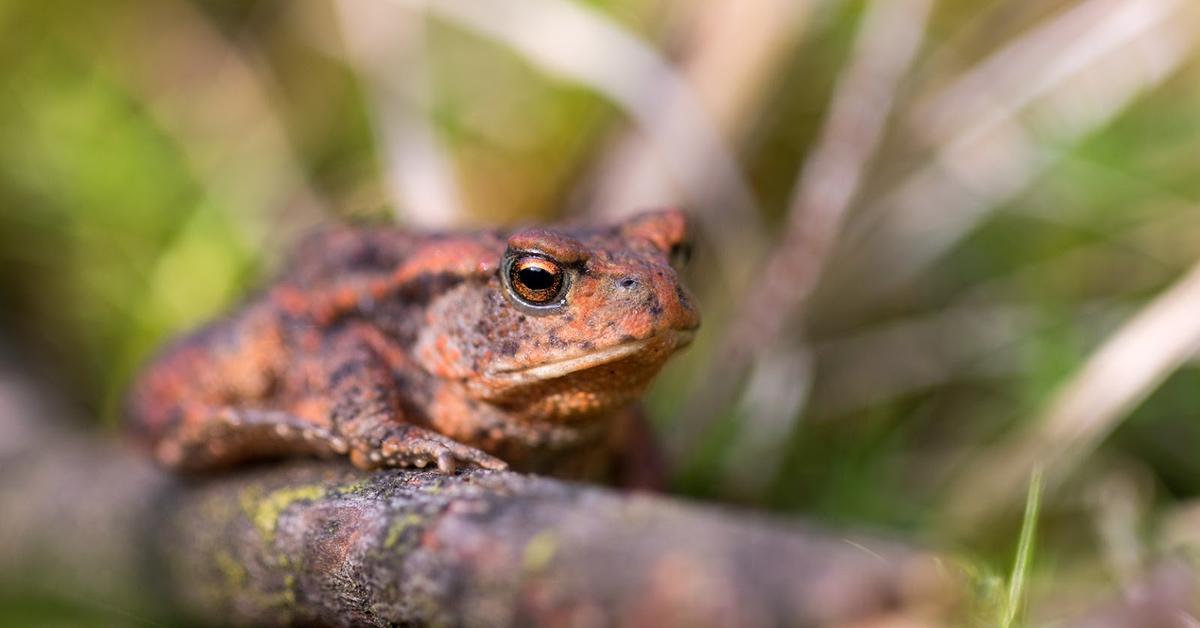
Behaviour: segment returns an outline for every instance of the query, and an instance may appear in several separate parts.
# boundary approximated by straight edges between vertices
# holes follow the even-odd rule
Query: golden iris
[[[562,289],[564,272],[560,265],[552,260],[537,256],[525,256],[513,261],[509,269],[509,283],[515,295],[525,302],[535,305],[549,304],[559,297]]]

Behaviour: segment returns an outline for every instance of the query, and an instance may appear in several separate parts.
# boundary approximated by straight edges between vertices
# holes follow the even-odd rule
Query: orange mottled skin
[[[358,467],[435,465],[448,473],[459,465],[516,469],[583,478],[607,478],[634,459],[646,460],[646,429],[631,407],[670,355],[688,342],[700,319],[672,261],[686,243],[686,219],[678,210],[645,213],[613,226],[528,228],[510,233],[498,231],[422,233],[391,227],[330,227],[302,242],[282,276],[239,310],[175,342],[147,366],[131,390],[127,414],[135,434],[170,468],[202,470],[268,456],[345,455]],[[549,287],[542,280],[553,275],[562,281]]]

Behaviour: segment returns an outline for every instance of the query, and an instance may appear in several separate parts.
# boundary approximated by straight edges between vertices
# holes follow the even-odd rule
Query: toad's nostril
[[[632,277],[626,277],[619,281],[618,285],[622,288],[628,290],[636,287],[639,283],[637,279]]]

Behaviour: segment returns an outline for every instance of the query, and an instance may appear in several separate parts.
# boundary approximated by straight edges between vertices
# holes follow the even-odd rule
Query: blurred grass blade
[[[1101,298],[1093,299],[1091,295],[1072,295],[1073,327],[1109,333],[1135,310],[1131,300],[1168,282],[1190,263],[1190,250],[1200,229],[1200,212],[1193,211],[1180,199],[1172,199],[1179,207],[1097,242],[1075,247],[1041,261],[1022,265],[1017,271],[975,283],[964,295],[934,311],[883,323],[822,339],[815,349],[822,372],[822,389],[815,391],[812,410],[821,418],[843,415],[969,377],[1016,377],[1022,375],[1021,355],[1028,355],[1048,330],[1039,313],[1042,307],[1035,301],[1013,300],[1013,295],[1021,294],[1022,288],[1050,278],[1060,285],[1068,285],[1078,276],[1100,269],[1121,268],[1126,272],[1121,282],[1110,282]]]
[[[429,64],[425,54],[424,18],[414,19],[396,7],[371,0],[337,0],[334,4],[350,60],[362,76],[375,128],[376,142],[386,167],[385,175],[394,210],[401,214],[405,222],[414,226],[434,228],[451,226],[462,221],[464,208],[450,158],[444,149],[431,122],[428,76]]]
[[[738,261],[747,241],[756,241],[764,231],[753,195],[737,163],[690,86],[656,50],[597,11],[565,0],[439,0],[427,3],[416,0],[390,0],[395,3],[417,10],[423,9],[462,28],[504,44],[545,71],[587,86],[619,106],[655,146],[689,203],[702,210],[711,237],[717,238],[725,269],[742,268]],[[663,111],[659,104],[664,98],[678,105],[670,112]]]
[[[271,254],[279,252],[301,230],[319,221],[325,204],[308,182],[277,109],[272,105],[270,89],[254,59],[225,38],[205,14],[188,2],[167,0],[146,5],[154,8],[130,14],[116,40],[142,52],[128,57],[132,62],[120,68],[156,120],[173,137],[217,208],[239,229],[245,246]],[[162,37],[163,24],[171,24],[171,37]]]
[[[801,313],[827,262],[827,258],[839,236],[846,215],[859,192],[874,155],[878,152],[901,80],[905,77],[925,37],[926,21],[932,9],[933,0],[877,0],[867,6],[851,58],[838,80],[819,140],[802,165],[793,189],[784,236],[765,266],[766,286],[755,286],[756,298],[749,301],[753,310],[737,320],[733,342],[741,346],[759,347],[778,336],[787,320]]]
[[[1068,148],[1111,121],[1141,94],[1158,86],[1182,67],[1196,41],[1195,5],[1181,0],[1124,0],[1126,10],[1089,13],[1090,26],[1073,38],[1043,51],[1043,31],[1059,32],[1063,20],[1079,20],[1072,11],[1052,19],[993,54],[964,75],[994,76],[1002,66],[1004,75],[1013,74],[1019,86],[995,92],[982,116],[966,118],[951,129],[933,133],[935,158],[865,208],[848,228],[844,251],[852,251],[829,284],[839,286],[839,301],[865,303],[883,297],[920,274],[1004,203],[1018,195],[1061,158]],[[1036,58],[1036,62],[1011,68],[1012,59]],[[918,112],[938,108],[932,104]]]
[[[964,134],[1001,122],[1013,110],[1022,108],[1070,81],[1072,77],[1099,62],[1113,51],[1136,46],[1138,38],[1157,30],[1163,21],[1171,18],[1179,8],[1179,0],[1090,0],[1080,3],[1015,40],[958,78],[949,86],[918,104],[911,122],[924,136],[938,143],[949,143]]]
[[[877,0],[869,4],[860,24],[851,58],[840,75],[818,143],[799,169],[789,205],[786,231],[767,260],[760,280],[735,300],[743,305],[723,341],[720,360],[697,382],[687,414],[691,429],[677,432],[698,435],[727,407],[747,369],[760,377],[747,390],[767,392],[749,403],[762,407],[767,398],[794,400],[784,406],[748,414],[758,422],[745,426],[746,445],[734,455],[731,470],[754,470],[744,480],[760,482],[772,477],[781,434],[789,432],[804,395],[768,393],[783,387],[791,391],[806,390],[805,382],[787,381],[771,384],[779,369],[773,365],[804,363],[796,356],[807,352],[779,344],[787,323],[802,319],[804,307],[824,269],[827,258],[839,236],[844,219],[879,148],[901,79],[906,75],[924,39],[926,22],[932,8],[932,0]],[[691,443],[678,443],[675,451],[687,450]],[[796,367],[793,372],[810,373],[812,369]],[[746,458],[754,458],[756,464],[746,464]],[[759,368],[750,367],[757,359]]]
[[[1043,477],[1041,467],[1039,467],[1034,469],[1030,477],[1023,521],[1016,556],[1010,577],[1006,603],[1001,624],[1002,628],[1011,628],[1024,603],[1026,585],[1033,556],[1035,536],[1040,506]]]
[[[710,114],[717,129],[730,144],[737,144],[756,122],[765,99],[777,88],[775,82],[800,38],[814,3],[791,0],[712,0],[707,2],[669,3],[668,22],[686,24],[678,33],[672,29],[669,36],[679,55],[679,71],[694,88],[696,95]],[[597,196],[589,202],[591,211],[610,217],[625,215],[650,205],[680,202],[680,190],[673,187],[662,163],[661,154],[641,133],[631,131],[622,134],[612,149],[606,150],[602,162],[596,169],[595,182],[589,184]],[[663,119],[673,118],[676,110],[691,105],[664,98],[659,101],[657,116]]]
[[[971,529],[1013,504],[1013,489],[1030,469],[1046,460],[1051,485],[1064,479],[1136,406],[1146,399],[1169,375],[1193,358],[1200,349],[1200,263],[1195,264],[1186,275],[1153,300],[1108,338],[1067,382],[1061,386],[1041,414],[1011,438],[976,459],[956,483],[950,505],[953,522],[961,529]]]

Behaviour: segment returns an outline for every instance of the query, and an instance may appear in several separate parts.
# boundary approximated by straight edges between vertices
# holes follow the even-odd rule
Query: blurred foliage
[[[19,348],[28,365],[108,428],[116,424],[120,395],[134,369],[164,339],[225,309],[269,273],[293,233],[320,217],[392,214],[385,152],[370,94],[373,84],[345,55],[336,9],[323,2],[198,0],[38,3],[0,2],[0,337]],[[945,485],[985,447],[1032,417],[1118,323],[1177,278],[1200,252],[1200,180],[1194,172],[1200,135],[1200,75],[1191,56],[1163,82],[1076,144],[1044,140],[1038,148],[1056,155],[1052,166],[986,217],[915,280],[867,305],[843,306],[841,285],[823,284],[802,334],[817,351],[811,403],[777,444],[779,466],[765,469],[761,492],[740,492],[723,481],[728,447],[746,417],[732,408],[684,462],[678,489],[696,495],[940,539]],[[466,207],[461,223],[550,219],[580,210],[595,167],[630,125],[621,110],[586,87],[546,75],[512,49],[432,19],[423,32],[430,96],[424,117],[447,152]],[[858,29],[863,2],[816,2],[760,95],[742,134],[730,138],[769,225],[782,225],[796,174],[815,141]],[[821,414],[829,389],[821,349],[896,322],[935,318],[962,305],[1022,311],[1017,332],[999,349],[948,368],[948,376],[848,410]],[[903,84],[899,110],[860,197],[864,206],[933,158],[905,124],[906,107],[1074,3],[946,0],[937,5],[913,76]],[[1115,431],[1072,482],[1124,472],[1140,478],[1156,513],[1166,513],[1200,494],[1200,371],[1193,364],[1176,374]],[[1047,499],[1032,573],[1034,598],[1052,596],[1054,578],[1074,574],[1102,581],[1103,540],[1092,536],[1093,510],[1071,497]],[[611,0],[585,4],[675,56],[686,2]],[[702,365],[716,359],[719,319],[659,384],[650,403],[666,429],[688,429],[680,418],[667,422]],[[982,573],[1006,573],[1020,523],[1016,515],[968,537],[962,550]],[[699,294],[722,299],[717,273],[692,273]],[[283,130],[283,142],[254,143],[270,127]],[[931,356],[957,340],[931,336]]]

